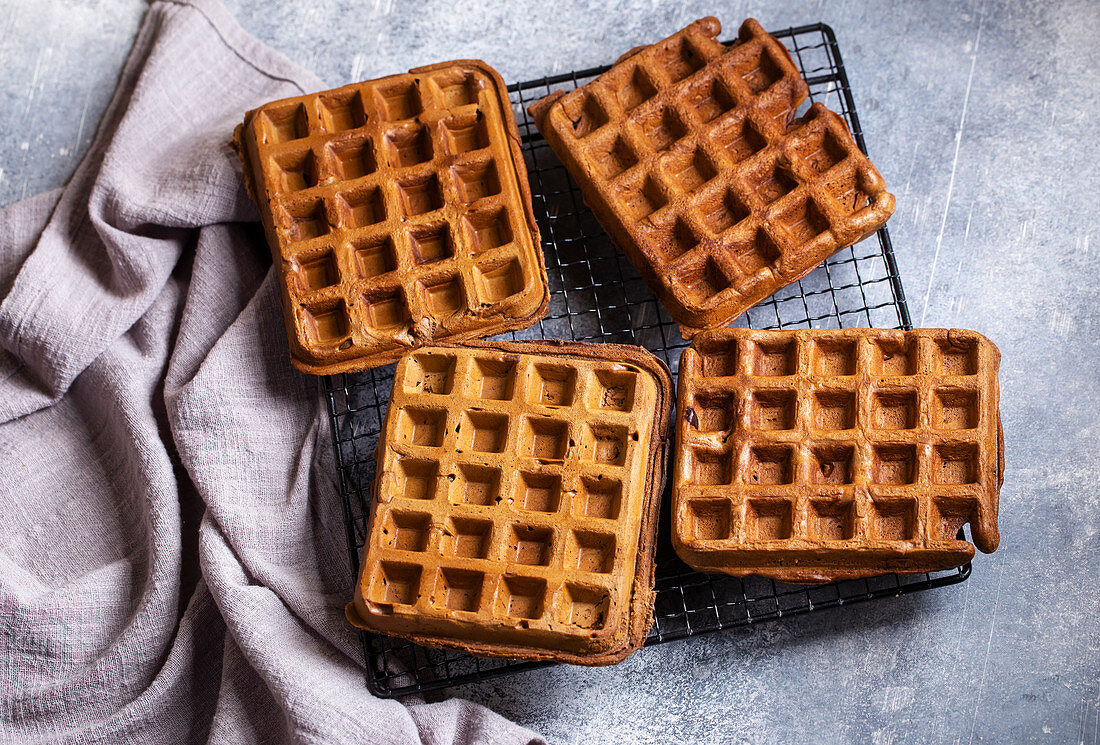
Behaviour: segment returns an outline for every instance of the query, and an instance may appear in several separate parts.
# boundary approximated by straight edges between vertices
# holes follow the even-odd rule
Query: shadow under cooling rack
[[[665,360],[675,374],[686,341],[628,261],[615,248],[582,201],[579,190],[528,117],[526,107],[552,91],[575,88],[605,71],[606,67],[573,72],[508,86],[532,187],[534,209],[542,236],[551,292],[549,314],[532,328],[498,337],[506,339],[548,338],[641,345]],[[667,491],[658,531],[654,622],[647,645],[768,620],[961,582],[970,575],[970,565],[944,572],[837,582],[815,587],[790,586],[755,577],[742,579],[696,572],[681,562],[670,547]],[[884,227],[873,237],[837,253],[803,279],[784,288],[743,315],[734,325],[755,328],[912,327],[888,232]],[[355,575],[365,537],[375,465],[374,454],[393,379],[393,365],[360,373],[329,376],[325,382],[347,527],[348,548]],[[440,689],[548,664],[474,657],[458,651],[425,648],[402,639],[360,632],[367,666],[367,684],[375,695],[391,697]],[[822,23],[773,33],[787,45],[809,86],[811,101],[820,101],[845,118],[863,152],[867,150],[833,31]]]

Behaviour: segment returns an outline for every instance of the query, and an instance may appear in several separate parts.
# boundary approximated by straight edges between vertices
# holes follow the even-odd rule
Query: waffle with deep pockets
[[[243,159],[246,186],[258,205],[281,284],[282,305],[294,364],[305,373],[324,374],[391,363],[407,349],[440,340],[473,338],[528,327],[547,312],[549,296],[546,273],[515,121],[503,82],[494,70],[481,61],[460,60],[306,96],[277,101],[249,112],[233,140]]]
[[[410,353],[397,366],[391,400],[379,443],[370,524],[354,601],[346,611],[355,626],[408,638],[422,644],[459,648],[475,654],[596,665],[616,663],[642,646],[652,621],[655,534],[673,402],[672,381],[665,365],[638,347],[541,341],[524,343],[471,342],[468,346],[432,346]]]
[[[927,572],[961,566],[973,557],[973,546],[955,536],[969,522],[975,545],[986,553],[998,546],[997,510],[1003,467],[998,381],[999,351],[989,340],[972,331],[938,329],[907,331],[867,329],[770,331],[723,329],[698,335],[680,360],[672,515],[673,546],[684,561],[698,569],[740,575],[756,574],[787,582],[813,583],[870,576],[891,572]]]
[[[605,230],[626,254],[688,339],[700,330],[725,325],[776,290],[803,277],[835,251],[865,238],[884,224],[895,208],[879,172],[860,150],[843,120],[819,103],[797,120],[794,111],[807,97],[807,88],[785,47],[750,18],[741,27],[738,42],[728,48],[715,39],[722,27],[715,18],[704,18],[653,45],[629,53],[604,74],[573,92],[557,91],[531,106],[530,112],[542,134],[578,184],[587,203]]]

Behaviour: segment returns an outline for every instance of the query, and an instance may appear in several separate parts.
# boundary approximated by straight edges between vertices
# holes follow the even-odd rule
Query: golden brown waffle
[[[370,523],[356,594],[346,613],[355,626],[412,639],[420,644],[461,648],[474,654],[601,665],[620,661],[642,645],[652,621],[655,524],[662,488],[673,387],[667,368],[649,353],[635,346],[542,342],[427,347],[404,357],[397,366],[393,393],[377,451],[378,468]]]
[[[653,45],[631,52],[600,77],[572,92],[557,91],[531,106],[530,112],[542,134],[579,185],[586,202],[606,231],[625,253],[688,338],[701,329],[724,326],[766,296],[806,275],[832,253],[875,232],[893,212],[894,202],[877,170],[859,149],[843,119],[817,103],[802,117],[794,120],[795,108],[807,97],[807,88],[785,47],[750,18],[741,26],[738,43],[728,49],[715,39],[722,27],[715,18],[705,18]]]
[[[925,572],[961,566],[974,555],[972,545],[955,537],[961,526],[969,522],[976,546],[987,553],[998,546],[997,510],[1003,471],[1003,450],[998,403],[998,349],[976,332],[956,330],[899,331],[868,329],[775,332],[725,329],[699,334],[680,359],[673,501],[673,544],[684,561],[697,569],[742,575],[756,574],[787,582],[812,583],[898,572]]]
[[[281,283],[283,309],[294,364],[305,373],[324,374],[391,363],[407,349],[437,340],[474,338],[527,327],[546,314],[550,294],[515,121],[503,82],[494,70],[481,61],[462,60],[416,69],[406,73],[268,104],[247,114],[234,139],[243,159],[246,186],[258,205]]]

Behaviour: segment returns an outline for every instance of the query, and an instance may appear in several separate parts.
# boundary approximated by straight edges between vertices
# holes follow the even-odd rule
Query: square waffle
[[[355,626],[407,638],[421,644],[459,648],[475,654],[598,665],[618,662],[642,646],[652,620],[655,527],[662,489],[673,384],[666,367],[651,354],[637,347],[542,341],[425,347],[404,357],[397,366],[392,396],[379,444],[370,522],[355,599],[346,612]]]
[[[437,340],[473,338],[528,327],[547,312],[549,296],[546,275],[517,128],[504,85],[497,73],[483,62],[466,60],[433,65],[402,74],[268,104],[249,112],[235,134],[235,144],[243,159],[246,186],[258,206],[281,285],[282,302],[294,365],[306,373],[325,374],[391,363],[407,349]]]
[[[961,566],[973,556],[974,546],[955,537],[963,524],[970,523],[975,544],[986,553],[998,546],[997,509],[1003,470],[1003,446],[998,405],[998,349],[976,332],[956,330],[901,331],[869,329],[769,331],[722,329],[698,335],[680,358],[673,505],[672,543],[683,560],[697,569],[739,575],[755,574],[793,583],[812,583],[898,572],[927,572]]]
[[[660,42],[629,53],[604,74],[573,92],[557,91],[531,106],[530,112],[542,134],[578,184],[589,207],[689,339],[701,329],[723,326],[780,288],[803,277],[834,252],[875,232],[893,212],[894,202],[877,170],[860,150],[842,118],[817,103],[796,120],[795,109],[807,98],[807,88],[785,47],[750,18],[741,26],[738,43],[728,48],[715,39],[722,27],[716,19],[705,17]]]

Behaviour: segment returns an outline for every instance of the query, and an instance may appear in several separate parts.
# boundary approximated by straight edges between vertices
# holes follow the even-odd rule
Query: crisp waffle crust
[[[867,329],[774,331],[724,329],[699,334],[680,359],[672,509],[674,547],[686,563],[698,569],[742,576],[756,574],[787,582],[812,583],[898,572],[928,572],[960,566],[973,557],[973,546],[955,536],[969,522],[975,544],[986,553],[998,547],[997,509],[1003,469],[998,383],[999,350],[976,332],[944,329],[907,331]]]
[[[478,654],[598,665],[619,661],[641,646],[652,620],[655,526],[663,483],[666,436],[672,404],[672,383],[667,369],[650,354],[636,347],[552,342],[500,343],[424,347],[398,362],[391,401],[377,451],[378,467],[369,529],[355,599],[346,612],[356,626],[409,638],[421,644],[455,647]]]
[[[407,73],[271,103],[249,112],[234,138],[243,160],[246,185],[258,206],[281,284],[281,296],[293,363],[306,373],[325,374],[389,363],[408,349],[434,341],[473,338],[528,327],[548,310],[548,285],[513,113],[500,75],[480,61],[463,60],[420,68]]]
[[[577,183],[601,225],[626,254],[688,338],[702,329],[724,326],[768,295],[806,275],[832,253],[875,232],[893,212],[894,202],[877,170],[859,149],[842,118],[817,103],[797,120],[794,112],[807,96],[807,87],[784,46],[750,19],[742,25],[737,43],[728,48],[715,39],[722,28],[717,19],[705,17],[658,43],[628,53],[604,74],[573,92],[555,92],[531,106],[531,117]]]

